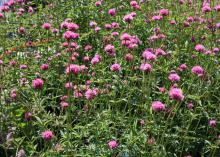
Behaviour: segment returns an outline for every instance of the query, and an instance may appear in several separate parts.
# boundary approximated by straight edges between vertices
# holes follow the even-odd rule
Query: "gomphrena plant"
[[[31,156],[47,157],[62,156],[79,157],[77,156],[146,157],[220,157],[220,124],[220,78],[219,71],[220,19],[220,1],[216,0],[195,1],[191,0],[143,0],[137,1],[123,0],[10,0],[1,5],[0,13],[0,156],[5,157],[14,156],[18,157]]]

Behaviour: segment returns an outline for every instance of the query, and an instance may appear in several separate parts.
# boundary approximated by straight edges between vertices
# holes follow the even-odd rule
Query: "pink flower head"
[[[147,60],[155,60],[157,58],[156,55],[155,55],[151,52],[147,50],[146,50],[142,53],[142,57]]]
[[[60,104],[61,108],[65,108],[64,109],[70,106],[69,105],[67,102],[63,101],[62,100]]]
[[[158,101],[154,101],[151,105],[153,111],[160,111],[165,110],[165,106],[162,102]]]
[[[49,23],[44,23],[42,26],[43,29],[49,30],[51,28],[51,24]]]
[[[214,127],[216,126],[216,120],[209,120],[209,126]]]
[[[169,92],[169,94],[170,98],[178,101],[182,101],[184,98],[184,94],[183,96],[182,90],[176,87],[172,87]]]
[[[205,51],[205,47],[203,46],[204,45],[198,44],[195,46],[195,50],[199,52],[204,52]]]
[[[118,145],[117,141],[113,140],[112,140],[108,142],[108,145],[110,149],[114,149],[118,147]]]
[[[65,88],[68,89],[72,89],[73,88],[73,84],[71,82],[67,82],[65,85]]]
[[[152,19],[154,21],[162,20],[163,18],[163,16],[159,15],[155,15],[157,16],[153,16]]]
[[[77,33],[75,33],[71,31],[67,31],[63,34],[63,38],[67,39],[65,40],[78,39],[79,38],[79,34]]]
[[[152,70],[152,66],[150,64],[146,63],[142,63],[140,67],[140,70],[144,72],[150,72]]]
[[[187,104],[187,108],[189,109],[192,109],[194,105],[193,106],[193,102],[192,104],[191,102]]]
[[[161,9],[159,12],[159,14],[163,16],[167,16],[169,14],[169,10],[167,9]]]
[[[137,1],[132,1],[131,0],[130,5],[134,7],[139,4],[138,3]]]
[[[80,28],[79,27],[77,24],[73,23],[69,23],[67,24],[68,30],[73,31],[75,31]]]
[[[124,21],[129,23],[134,19],[132,15],[130,14],[126,14],[128,15],[125,15],[123,19]]]
[[[207,4],[202,7],[202,12],[207,13],[211,11],[211,9],[210,5]]]
[[[20,69],[27,69],[29,67],[27,65],[23,64],[21,66],[20,64]]]
[[[220,23],[217,23],[216,26],[216,28],[220,29]]]
[[[125,60],[128,61],[132,61],[134,58],[134,56],[130,53],[129,53],[125,55]]]
[[[180,70],[183,71],[181,70],[186,70],[187,69],[187,65],[185,64],[181,64],[179,67]]]
[[[220,5],[217,5],[214,7],[215,11],[220,11]]]
[[[48,130],[47,130],[43,132],[42,131],[42,136],[44,140],[51,140],[54,136],[52,131]]]
[[[92,58],[91,63],[92,64],[94,65],[100,62],[102,58],[100,55],[97,54]]]
[[[121,69],[120,64],[114,63],[116,64],[111,65],[110,70],[113,71],[120,71]]]
[[[42,89],[43,87],[44,81],[42,79],[38,78],[32,81],[32,87],[35,89]]]
[[[18,30],[18,31],[20,34],[24,34],[25,32],[25,28],[24,27],[20,27]]]
[[[112,10],[111,8],[108,12],[108,14],[112,16],[116,15],[116,9],[114,7]]]
[[[96,3],[95,1],[95,6],[97,6],[97,7],[101,6],[102,2],[101,1],[97,1]]]
[[[24,117],[25,120],[27,121],[31,120],[32,116],[32,113],[30,112],[25,112]]]
[[[168,78],[170,78],[168,79],[172,82],[176,82],[180,81],[180,76],[179,75],[175,73],[171,73]]]
[[[105,49],[105,51],[108,55],[114,57],[112,56],[116,56],[115,47],[113,45],[109,44],[107,46],[106,44],[104,51]]]
[[[49,66],[48,64],[42,64],[40,67],[41,70],[48,70]]]
[[[97,25],[98,24],[94,21],[92,21],[89,23],[90,27],[95,28]]]
[[[80,71],[80,66],[75,64],[70,64],[66,69],[66,74],[73,73],[74,74],[78,74]]]
[[[15,89],[11,90],[10,95],[10,96],[12,99],[16,99],[17,97],[17,91],[18,90]]]
[[[4,14],[2,13],[0,13],[0,19],[3,19],[4,18]]]
[[[204,69],[200,66],[194,66],[191,70],[191,72],[198,75],[198,76],[202,76],[204,73]]]
[[[31,6],[29,6],[28,11],[28,13],[33,13],[34,10],[33,9]]]
[[[91,100],[95,98],[97,95],[98,94],[96,89],[91,90],[93,89],[89,89],[85,92],[85,96],[87,100]]]

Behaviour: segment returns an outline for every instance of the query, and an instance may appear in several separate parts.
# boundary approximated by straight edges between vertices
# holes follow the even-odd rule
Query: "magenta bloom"
[[[182,101],[184,98],[184,96],[181,89],[178,88],[174,88],[174,87],[170,89],[169,94],[170,98],[178,101]]]
[[[108,12],[108,14],[112,16],[116,15],[116,9],[112,8],[114,9],[110,9]]]
[[[161,9],[159,12],[159,14],[163,16],[167,16],[169,14],[169,10],[167,9]]]
[[[110,149],[114,149],[118,147],[118,145],[117,141],[113,140],[112,140],[108,142],[108,145]]]
[[[32,87],[36,89],[42,89],[43,87],[44,81],[42,79],[38,78],[32,81]]]
[[[155,101],[151,104],[152,110],[156,111],[160,111],[165,110],[165,106],[162,102],[158,101]]]
[[[214,127],[216,126],[216,120],[209,120],[209,126]]]
[[[67,39],[65,40],[78,39],[79,38],[79,34],[77,33],[75,33],[71,31],[67,31],[63,34],[63,38]]]
[[[202,76],[204,73],[204,69],[200,66],[194,66],[191,70],[191,72],[199,76]]]
[[[130,14],[126,14],[128,15],[125,15],[123,19],[124,21],[129,23],[130,22],[133,20],[133,16]]]
[[[49,68],[48,64],[42,64],[40,67],[41,70],[47,70]]]
[[[110,70],[113,71],[120,71],[121,69],[120,65],[116,63],[112,65],[111,64]]]
[[[51,24],[49,23],[44,23],[42,26],[43,29],[49,30],[51,28]]]
[[[107,45],[106,45],[104,49],[105,51],[108,55],[114,57],[112,56],[116,56],[116,54],[115,47],[113,45],[109,44]]]
[[[147,50],[146,50],[142,53],[142,57],[147,60],[155,60],[157,58],[156,55],[155,55],[151,52]]]
[[[85,92],[85,96],[87,100],[91,100],[95,98],[97,95],[98,94],[96,89],[91,90],[93,89],[89,89]]]
[[[171,73],[168,78],[170,78],[168,79],[172,82],[176,82],[180,81],[180,76],[179,75],[175,73]]]
[[[95,6],[97,6],[97,7],[101,6],[102,2],[101,1],[97,1],[96,3],[95,1]]]
[[[74,74],[78,74],[80,71],[80,66],[79,66],[75,64],[70,64],[66,69],[66,74],[73,73]]]
[[[203,46],[204,45],[198,44],[195,46],[195,50],[199,52],[204,52],[205,51],[205,47]]]
[[[152,70],[152,66],[150,64],[146,63],[142,63],[140,67],[140,70],[146,72],[150,72]]]
[[[54,136],[52,131],[48,130],[47,130],[43,132],[42,131],[42,136],[44,140],[51,140]]]

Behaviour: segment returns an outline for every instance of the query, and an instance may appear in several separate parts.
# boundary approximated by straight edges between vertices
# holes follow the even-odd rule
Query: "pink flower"
[[[112,56],[116,56],[116,54],[115,47],[113,45],[109,44],[107,46],[106,44],[104,51],[105,49],[105,51],[108,55],[114,57]]]
[[[125,15],[123,19],[124,21],[129,23],[133,20],[133,16],[130,14],[126,14],[128,15]]]
[[[97,6],[97,7],[101,6],[102,2],[101,1],[97,1],[96,3],[95,1],[95,6]]]
[[[89,89],[85,92],[85,96],[87,100],[91,100],[95,98],[97,95],[97,90],[95,89],[91,90],[93,89]]]
[[[46,140],[51,140],[54,136],[52,131],[48,130],[47,130],[43,132],[42,133],[42,138]]]
[[[120,71],[121,69],[120,65],[116,63],[112,65],[111,64],[110,70],[113,71]]]
[[[60,104],[61,108],[65,109],[65,108],[69,107],[69,104],[67,102],[63,101],[62,100]]]
[[[209,126],[214,127],[216,126],[216,120],[209,120]]]
[[[10,92],[10,96],[12,99],[16,99],[17,97],[17,91],[18,90],[14,89]]]
[[[20,34],[24,34],[25,32],[25,28],[24,27],[20,27],[18,30],[18,31]]]
[[[114,149],[118,147],[118,145],[117,141],[113,140],[112,140],[108,142],[108,145],[110,149]]]
[[[134,58],[134,56],[130,53],[129,53],[125,55],[125,60],[128,61],[132,61]]]
[[[0,13],[0,19],[3,19],[4,18],[4,14],[2,13]]]
[[[49,68],[48,64],[42,64],[40,67],[41,70],[47,70]]]
[[[207,4],[203,6],[202,11],[202,12],[206,13],[211,11],[211,8],[209,4]]]
[[[100,62],[102,58],[101,57],[101,56],[97,54],[92,58],[91,63],[92,64],[94,65]]]
[[[63,34],[63,38],[67,39],[65,40],[78,39],[79,38],[79,34],[77,33],[75,33],[71,31],[67,31]]]
[[[172,87],[169,92],[169,94],[170,98],[178,101],[182,101],[184,98],[184,96],[181,89],[174,87]]]
[[[24,119],[27,121],[31,120],[32,116],[32,113],[30,112],[25,112]]]
[[[165,106],[162,102],[158,101],[155,101],[151,104],[152,110],[156,111],[160,111],[165,110]]]
[[[43,29],[49,30],[51,28],[51,24],[49,23],[44,23],[42,26]]]
[[[180,70],[183,71],[181,70],[186,70],[187,68],[186,64],[181,64],[179,67]]]
[[[220,11],[220,5],[217,5],[214,7],[215,11]]]
[[[168,78],[170,78],[168,79],[172,82],[176,82],[180,81],[180,76],[179,75],[175,73],[171,73]]]
[[[42,89],[43,87],[44,81],[42,79],[38,78],[32,81],[32,87],[36,89]]]
[[[204,45],[198,44],[195,46],[195,50],[199,52],[204,52],[205,51],[205,47],[203,46]]]
[[[75,31],[80,28],[79,27],[77,24],[73,23],[68,23],[67,28],[68,26],[68,30],[73,31]]]
[[[194,105],[193,106],[193,102],[192,104],[191,102],[187,104],[187,108],[189,109],[192,109]]]
[[[68,89],[68,90],[73,88],[73,84],[71,82],[67,82],[65,85],[65,88]]]
[[[150,72],[152,70],[152,66],[150,64],[146,63],[142,63],[140,67],[140,70],[146,72]]]
[[[116,9],[114,7],[112,10],[111,8],[108,12],[108,14],[112,16],[116,15]]]
[[[142,53],[142,57],[147,60],[155,60],[157,58],[156,55],[155,55],[151,52],[147,50],[146,50]]]
[[[153,16],[152,19],[153,21],[157,21],[163,19],[163,16],[157,15],[158,16]]]
[[[79,66],[75,64],[70,64],[66,69],[66,74],[73,73],[74,74],[78,74],[80,71],[80,66]]]
[[[167,16],[169,14],[169,10],[167,9],[161,9],[159,12],[159,14],[163,16]]]
[[[198,75],[198,76],[202,76],[204,73],[204,69],[200,66],[194,66],[191,70],[191,72]]]
[[[136,1],[132,1],[131,0],[130,5],[134,7],[134,6],[138,5],[138,2]]]

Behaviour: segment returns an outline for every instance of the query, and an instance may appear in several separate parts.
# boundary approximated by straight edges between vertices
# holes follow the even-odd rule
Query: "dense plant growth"
[[[220,130],[220,78],[219,71],[220,17],[220,2],[216,0],[193,1],[189,0],[143,0],[139,1],[121,0],[104,0],[100,1],[89,0],[10,0],[1,7],[0,20],[0,156],[15,156],[19,157],[30,156],[81,156],[160,157],[205,157],[220,157]]]

